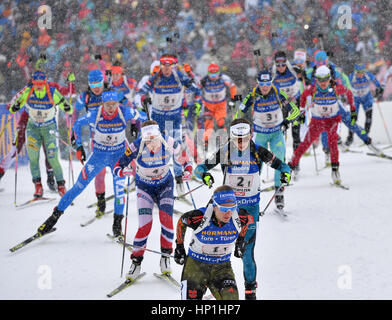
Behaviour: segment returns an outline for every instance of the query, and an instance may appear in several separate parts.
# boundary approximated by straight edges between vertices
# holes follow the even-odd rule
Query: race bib
[[[269,128],[275,127],[276,126],[283,122],[283,116],[282,112],[280,108],[276,108],[278,109],[267,112],[258,112],[256,116],[256,111],[255,114],[255,118],[254,123],[259,126]]]
[[[234,190],[236,196],[241,197],[249,197],[257,194],[258,192],[259,185],[258,172],[254,174],[243,174],[239,175],[235,174],[229,174],[229,184]]]
[[[227,244],[207,244],[202,246],[202,254],[203,254],[211,256],[223,256],[228,254],[231,253],[233,246],[232,242]]]
[[[167,94],[157,94],[155,93],[153,97],[153,104],[154,108],[155,108],[162,111],[169,111],[177,109],[182,106],[183,92],[183,88],[179,93]]]
[[[49,109],[38,109],[29,107],[29,116],[34,122],[39,123],[43,123],[51,120],[55,117],[56,111],[56,110],[54,107]]]
[[[125,130],[122,131],[117,133],[103,133],[96,130],[94,134],[94,141],[102,145],[107,146],[109,147],[114,146],[121,144],[125,141]]]
[[[204,99],[213,102],[219,102],[225,100],[226,96],[226,87],[224,87],[223,90],[215,92],[211,92],[207,91],[204,92]]]
[[[329,105],[315,104],[313,108],[312,109],[312,115],[319,117],[327,118],[335,116],[338,112],[339,110],[338,103],[334,103]]]

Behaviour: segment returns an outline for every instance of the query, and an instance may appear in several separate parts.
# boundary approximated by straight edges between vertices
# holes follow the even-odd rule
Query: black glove
[[[177,244],[174,253],[174,259],[177,264],[182,265],[185,263],[186,254],[185,249],[183,244]]]
[[[10,111],[13,112],[17,112],[20,108],[20,103],[21,102],[17,101],[12,105],[11,104]]]
[[[350,115],[351,117],[351,125],[354,125],[356,123],[358,116],[357,112],[355,111],[351,111]]]
[[[138,134],[138,129],[136,124],[135,123],[131,123],[130,128],[130,133],[133,138],[136,138]]]
[[[284,184],[289,185],[291,178],[291,174],[287,172],[281,172],[281,175],[280,180],[282,184]]]
[[[212,175],[208,172],[204,172],[201,177],[202,177],[202,180],[204,184],[211,188],[214,182],[214,179]]]
[[[148,105],[152,104],[152,101],[150,97],[148,95],[147,98],[146,96],[142,102],[144,108],[145,106],[145,108],[149,106]]]
[[[375,95],[377,99],[381,99],[383,95],[384,91],[384,88],[380,87],[378,88],[376,88],[375,93]]]
[[[305,113],[300,113],[300,114],[296,120],[297,121],[302,124],[304,124],[306,120]]]
[[[283,132],[287,131],[288,128],[290,124],[290,121],[286,119],[284,119],[281,125],[281,129]]]
[[[86,156],[85,151],[83,147],[84,146],[79,146],[77,149],[76,155],[77,159],[83,163],[86,159]]]
[[[246,244],[243,238],[238,237],[236,243],[235,242],[234,256],[238,258],[242,258],[245,252],[246,248]]]
[[[64,100],[63,107],[65,112],[69,112],[71,109],[71,107],[69,103],[65,101]]]
[[[73,130],[70,138],[70,141],[73,148],[76,148],[76,140],[75,135]]]

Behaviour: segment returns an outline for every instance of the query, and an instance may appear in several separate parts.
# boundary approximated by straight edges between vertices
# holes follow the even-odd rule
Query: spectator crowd
[[[260,65],[268,66],[275,50],[285,50],[290,57],[296,48],[306,48],[310,59],[315,48],[322,46],[330,53],[331,60],[342,68],[347,73],[352,71],[354,63],[362,60],[374,72],[383,65],[388,65],[392,55],[392,11],[388,0],[346,1],[318,0],[116,0],[78,0],[44,1],[4,0],[0,4],[0,99],[7,102],[29,79],[41,54],[46,55],[45,69],[49,79],[65,85],[68,72],[72,69],[76,75],[76,87],[78,91],[86,89],[88,71],[94,67],[107,68],[116,60],[120,60],[128,76],[139,80],[143,75],[148,74],[151,63],[166,51],[178,53],[180,63],[188,62],[197,74],[206,75],[208,63],[215,61],[243,90],[253,83],[256,70],[254,50],[261,49]],[[43,15],[39,8],[44,5],[50,7],[51,29],[39,28],[39,18]],[[342,8],[349,8],[350,29],[339,24],[343,18]]]

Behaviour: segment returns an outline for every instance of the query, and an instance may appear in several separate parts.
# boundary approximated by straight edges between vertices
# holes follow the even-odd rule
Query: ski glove
[[[214,178],[213,177],[210,173],[206,172],[205,171],[202,175],[202,179],[203,183],[209,187],[210,188],[211,188],[214,182]]]
[[[83,147],[84,146],[79,146],[77,149],[76,156],[79,161],[83,164],[86,159],[86,156],[85,151]]]
[[[287,131],[288,128],[290,124],[290,121],[286,119],[284,119],[281,125],[281,129],[283,132]]]
[[[17,101],[12,105],[11,104],[10,110],[9,108],[10,112],[14,113],[18,111],[19,111],[20,107],[20,103],[21,102]]]
[[[232,99],[228,102],[229,107],[232,109],[236,108],[235,107],[235,101],[236,100]]]
[[[185,262],[186,254],[185,249],[183,244],[177,244],[174,253],[174,259],[177,264],[183,265]]]
[[[194,110],[194,114],[197,118],[198,116],[199,118],[201,111],[202,108],[200,103],[196,102],[195,101],[194,107],[195,106]]]
[[[244,240],[244,238],[240,238],[240,236],[235,243],[234,256],[238,258],[242,258],[245,252],[246,248],[246,244]]]
[[[375,95],[377,99],[378,100],[382,98],[384,92],[384,88],[380,87],[378,88],[376,88],[375,93]]]
[[[70,82],[74,82],[76,78],[75,79],[75,74],[72,72],[70,72],[67,77],[67,81]]]
[[[190,179],[192,175],[193,168],[191,164],[188,164],[184,169],[184,171],[182,175],[182,179],[183,181],[187,181],[190,180]]]
[[[186,119],[188,116],[189,112],[189,108],[187,107],[185,108],[184,109],[184,118]]]
[[[281,175],[280,180],[282,184],[284,184],[289,185],[291,178],[291,174],[287,172],[282,172]]]
[[[356,123],[358,116],[356,111],[351,111],[350,116],[351,114],[351,126],[352,126]]]
[[[138,134],[138,129],[136,123],[131,123],[130,128],[130,133],[131,137],[136,139],[136,138]]]

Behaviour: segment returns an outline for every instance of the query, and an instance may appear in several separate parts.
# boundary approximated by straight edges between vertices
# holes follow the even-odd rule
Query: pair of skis
[[[34,198],[25,202],[21,204],[15,204],[15,207],[19,209],[20,209],[32,206],[33,205],[45,203],[55,200],[56,200],[56,198],[40,197],[38,198]]]

